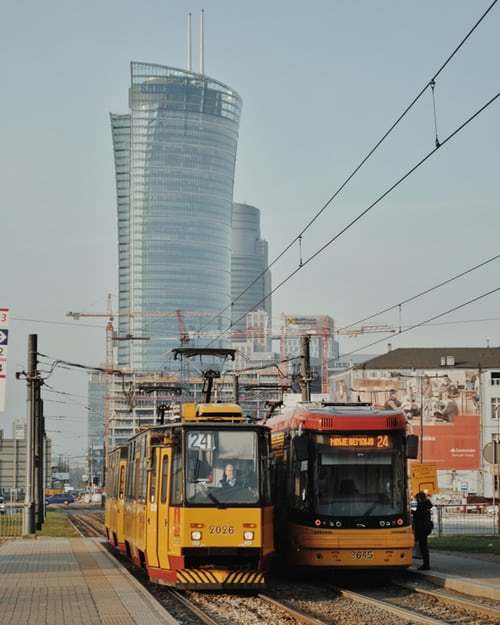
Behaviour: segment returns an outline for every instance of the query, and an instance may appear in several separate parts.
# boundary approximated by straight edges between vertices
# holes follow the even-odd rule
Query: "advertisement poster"
[[[336,393],[347,394],[359,401],[371,402],[377,407],[390,410],[401,410],[405,413],[409,426],[409,433],[419,435],[423,424],[423,462],[435,464],[438,469],[463,469],[472,470],[480,468],[479,372],[475,370],[459,370],[453,371],[447,370],[428,370],[406,375],[399,372],[381,371],[365,372],[366,377],[357,377],[355,371],[352,380],[352,388],[347,389],[336,383]]]

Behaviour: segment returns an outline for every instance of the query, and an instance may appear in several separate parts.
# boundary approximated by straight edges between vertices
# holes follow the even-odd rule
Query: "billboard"
[[[353,372],[351,395],[361,401],[371,402],[377,407],[390,410],[400,409],[405,413],[408,423],[409,433],[419,435],[423,425],[423,462],[436,464],[437,469],[459,469],[474,470],[480,468],[480,423],[479,370],[444,370],[427,370],[405,374],[401,372],[366,370],[363,377],[358,377],[357,372]],[[343,394],[347,394],[346,388]]]

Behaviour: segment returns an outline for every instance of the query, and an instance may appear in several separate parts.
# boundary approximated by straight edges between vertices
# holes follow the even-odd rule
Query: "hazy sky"
[[[67,310],[105,310],[106,292],[117,292],[116,216],[109,112],[126,112],[130,60],[185,67],[185,14],[191,9],[195,33],[200,6],[206,9],[206,73],[238,90],[244,100],[236,171],[235,198],[262,208],[263,231],[274,257],[331,194],[430,77],[490,2],[469,0],[347,1],[226,1],[198,3],[117,0],[4,2],[0,31],[2,67],[1,129],[1,306],[11,306],[13,317],[64,321]],[[500,251],[499,169],[500,100],[275,296],[273,312],[328,313],[342,325],[409,296]],[[432,101],[428,93],[402,125],[303,239],[305,256],[328,239],[434,145]],[[441,77],[436,86],[439,135],[443,138],[498,90],[500,6],[493,11]],[[14,379],[14,371],[25,367],[27,333],[38,332],[40,352],[73,361],[97,365],[104,358],[104,320],[96,320],[103,328],[13,321],[11,327],[7,408],[0,421],[10,436],[10,418],[24,413],[24,386]],[[76,371],[58,371],[49,381],[55,388],[83,396],[69,400],[83,405],[46,402],[46,415],[66,417],[66,421],[48,419],[56,451],[80,455],[86,446],[86,374]],[[500,285],[500,261],[403,309],[405,322],[418,321]],[[391,341],[394,346],[470,346],[500,343],[499,321],[423,328]],[[466,320],[500,316],[498,293],[448,318]],[[272,271],[275,284],[299,262],[294,249]],[[342,339],[341,352],[378,338],[370,335],[358,340]],[[66,401],[63,396],[45,394],[47,399]]]

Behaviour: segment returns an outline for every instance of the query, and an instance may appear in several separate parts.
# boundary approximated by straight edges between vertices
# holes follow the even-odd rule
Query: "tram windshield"
[[[256,505],[260,498],[258,483],[259,469],[258,465],[259,461],[257,432],[252,431],[213,430],[187,430],[186,435],[186,503],[206,506],[223,507],[234,505]]]
[[[402,453],[397,447],[392,449],[333,449],[329,446],[318,444],[316,452],[318,484],[314,499],[317,514],[342,517],[375,517],[401,514],[405,509],[405,490],[404,485],[406,476]]]

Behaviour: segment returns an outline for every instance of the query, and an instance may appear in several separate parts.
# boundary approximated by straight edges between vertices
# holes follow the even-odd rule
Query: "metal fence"
[[[442,536],[447,535],[485,535],[496,536],[500,535],[500,505],[477,504],[457,505],[435,505],[433,509],[434,535]]]
[[[23,520],[25,504],[24,503],[18,502],[8,503],[2,504],[0,511],[0,538],[8,537],[23,536]]]

